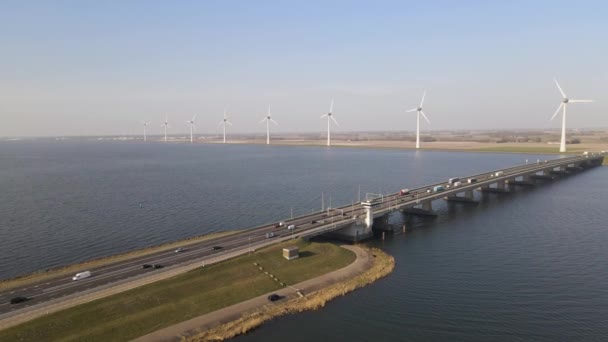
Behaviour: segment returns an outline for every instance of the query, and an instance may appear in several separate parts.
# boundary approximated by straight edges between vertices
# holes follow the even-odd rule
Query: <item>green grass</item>
[[[354,253],[329,243],[312,243],[299,240],[294,242],[276,245],[249,255],[242,256],[225,262],[199,269],[171,278],[35,319],[26,323],[0,331],[0,341],[126,341],[160,329],[278,289],[280,285],[252,264],[257,262],[283,282],[293,284],[343,267],[353,262],[355,258]],[[282,246],[297,244],[300,248],[301,258],[289,261],[282,258]]]
[[[608,166],[608,157],[604,157],[603,162],[603,164],[601,165]]]

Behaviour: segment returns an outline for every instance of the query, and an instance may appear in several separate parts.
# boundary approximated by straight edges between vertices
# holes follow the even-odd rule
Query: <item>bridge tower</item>
[[[361,204],[365,210],[364,214],[357,217],[353,217],[354,222],[342,228],[329,233],[327,235],[338,239],[355,242],[369,238],[373,236],[373,231],[372,229],[374,221],[374,208],[381,203],[374,201],[361,202]]]

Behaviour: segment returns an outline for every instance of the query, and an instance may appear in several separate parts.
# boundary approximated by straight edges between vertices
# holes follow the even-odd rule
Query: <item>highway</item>
[[[71,280],[73,275],[56,277],[36,282],[17,288],[0,291],[0,320],[27,310],[33,306],[37,307],[59,301],[64,297],[107,286],[128,279],[163,272],[188,263],[205,261],[229,252],[247,253],[251,250],[266,245],[272,240],[277,241],[297,237],[312,236],[338,229],[361,219],[365,213],[365,207],[360,203],[338,207],[285,220],[283,226],[279,226],[277,222],[241,231],[237,233],[187,245],[182,252],[168,251],[158,252],[89,269],[82,269],[91,271],[91,277],[76,281]],[[380,216],[395,210],[412,207],[423,201],[438,199],[478,187],[513,178],[518,175],[533,173],[559,166],[588,161],[590,156],[577,156],[512,167],[460,178],[465,182],[457,188],[447,188],[447,178],[445,181],[410,190],[408,194],[402,195],[398,192],[378,198],[374,211],[374,216]],[[30,300],[17,304],[10,304],[11,297],[26,296]],[[159,264],[164,267],[160,269],[142,268],[142,264]],[[438,192],[427,191],[438,185],[446,186],[446,191]],[[467,178],[476,178],[478,182],[471,184],[465,183]],[[276,237],[266,238],[268,232],[273,232]],[[287,230],[288,225],[295,225],[297,229]],[[496,177],[496,171],[503,171],[502,175]]]

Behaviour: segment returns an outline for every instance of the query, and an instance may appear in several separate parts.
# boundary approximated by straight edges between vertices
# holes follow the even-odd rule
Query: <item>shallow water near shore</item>
[[[166,144],[157,143],[56,141],[0,142],[0,278],[7,278],[50,267],[64,265],[211,232],[246,228],[288,217],[321,209],[321,191],[326,205],[345,205],[357,200],[359,185],[362,193],[390,193],[447,179],[522,164],[545,156],[525,155],[305,147]],[[508,194],[485,194],[478,206],[437,202],[438,218],[409,218],[395,213],[389,222],[399,228],[404,222],[409,230],[369,242],[395,256],[397,266],[392,274],[373,285],[333,301],[323,310],[280,318],[237,340],[255,341],[366,340],[603,340],[608,334],[608,273],[603,266],[608,256],[607,212],[608,168],[602,167]]]

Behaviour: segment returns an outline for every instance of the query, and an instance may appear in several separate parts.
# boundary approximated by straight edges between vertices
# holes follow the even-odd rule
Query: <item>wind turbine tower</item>
[[[195,121],[196,115],[194,115],[192,119],[186,122],[190,124],[190,142],[193,143],[193,133],[195,126]]]
[[[327,117],[327,147],[331,146],[331,140],[330,133],[331,121],[333,121],[334,122],[336,126],[340,126],[336,120],[333,116],[333,105],[334,103],[333,98],[330,103],[330,108],[328,113],[320,117],[322,118]]]
[[[226,110],[224,110],[224,114],[223,119],[218,125],[218,126],[223,125],[223,142],[225,145],[226,141],[226,125],[228,125],[232,126],[232,124],[227,118]]]
[[[279,126],[277,122],[271,118],[270,110],[270,106],[269,104],[267,115],[265,118],[260,121],[260,123],[266,122],[267,140],[267,145],[271,144],[270,143],[270,132],[269,128],[270,126],[270,122],[271,122],[277,126]]]
[[[149,123],[144,121],[143,123],[142,121],[143,126],[144,138],[144,142],[147,142],[147,136],[146,132],[147,126]]]
[[[416,149],[420,149],[420,116],[422,115],[423,118],[430,124],[429,120],[423,111],[423,105],[426,93],[426,91],[424,91],[419,107],[409,110],[406,111],[407,113],[416,111],[417,113],[416,137]]]
[[[566,152],[566,119],[567,105],[570,103],[577,103],[593,102],[593,100],[581,100],[569,99],[558,83],[557,79],[554,80],[562,96],[562,101],[555,112],[551,119],[552,121],[563,107],[562,118],[562,128],[561,133],[560,152]]]
[[[167,116],[163,124],[164,128],[164,142],[167,142],[167,133],[168,123],[169,125],[168,120],[168,116]]]

